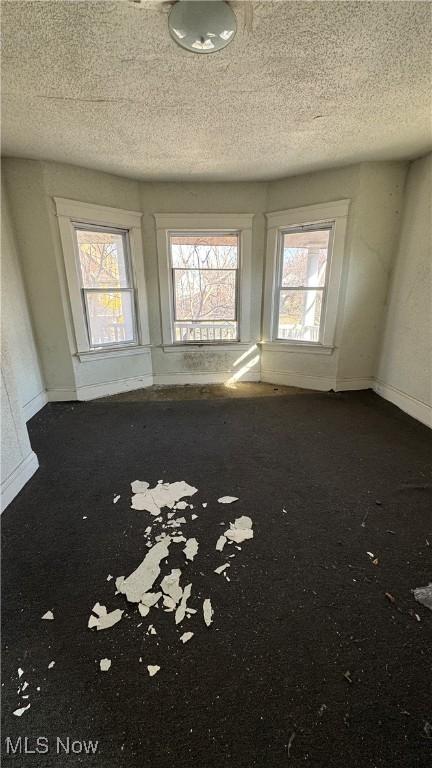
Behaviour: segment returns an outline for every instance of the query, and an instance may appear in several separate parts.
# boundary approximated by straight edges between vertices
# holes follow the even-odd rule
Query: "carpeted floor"
[[[429,430],[372,394],[367,393],[155,402],[49,404],[29,424],[31,440],[41,468],[3,515],[3,764],[36,768],[74,766],[109,768],[282,768],[305,765],[327,768],[429,768],[432,763],[431,653],[432,613],[414,601],[411,590],[432,580],[431,443]],[[146,553],[143,535],[150,515],[130,509],[130,482],[136,478],[150,482],[184,480],[200,489],[192,500],[199,518],[192,525],[201,549],[187,569],[193,588],[190,604],[199,612],[176,629],[172,615],[155,608],[142,620],[106,577],[130,574]],[[243,513],[253,518],[255,534],[230,561],[230,582],[212,572],[226,557],[214,550],[222,525]],[[109,630],[94,633],[86,626],[94,602],[127,609],[121,622]],[[49,754],[6,755],[5,739],[29,736],[28,750],[37,736],[49,737]],[[97,755],[56,753],[56,737],[99,741]],[[20,703],[17,668],[23,668],[31,707],[20,719],[11,714]],[[210,596],[215,610],[214,623],[207,629],[199,611],[203,597]],[[215,500],[226,493],[241,499],[225,507]],[[103,656],[112,659],[112,669],[102,674],[97,666]],[[187,629],[196,633],[186,646],[179,642],[179,634]],[[174,556],[164,570],[184,566],[184,556]],[[160,672],[150,679],[145,665],[160,664]],[[55,621],[40,620],[46,610],[54,611]],[[145,634],[151,621],[159,634]],[[374,566],[367,551],[380,561]]]

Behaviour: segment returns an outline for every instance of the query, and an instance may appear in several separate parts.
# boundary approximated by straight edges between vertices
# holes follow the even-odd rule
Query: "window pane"
[[[317,230],[294,233],[284,233],[283,238],[283,250],[282,287],[313,286],[324,286],[330,230]]]
[[[170,235],[170,242],[172,265],[175,268],[225,269],[235,269],[238,265],[238,236],[229,234],[223,235],[203,234],[201,235]]]
[[[183,343],[192,342],[198,342],[196,343],[219,341],[226,342],[238,340],[238,326],[237,322],[219,322],[215,321],[203,322],[194,322],[180,321],[174,323],[175,337],[175,341]]]
[[[79,257],[82,279],[82,287],[87,288],[123,288],[129,286],[128,280],[123,236],[121,234],[102,231],[95,231],[76,229]]]
[[[304,341],[318,342],[322,303],[322,290],[309,290],[305,291],[301,290],[294,291],[286,290],[281,290],[280,295],[280,304],[279,311],[278,332],[277,337],[280,339],[294,339]]]
[[[128,291],[120,292],[106,292],[92,291],[86,293],[90,342],[92,347],[108,344],[126,343],[134,340],[133,301],[133,293]]]
[[[175,320],[197,320],[201,321],[236,320],[236,270],[218,270],[176,269],[173,271],[174,277],[175,305]]]

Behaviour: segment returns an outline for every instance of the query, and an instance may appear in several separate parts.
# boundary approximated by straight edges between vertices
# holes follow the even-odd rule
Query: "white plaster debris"
[[[162,592],[152,593],[154,592],[149,592],[142,595],[141,600],[140,602],[145,606],[149,607],[149,608],[154,606],[162,596]]]
[[[178,536],[173,536],[171,540],[175,543],[187,542],[186,537],[182,536],[184,535],[180,535]]]
[[[218,574],[222,574],[226,569],[230,567],[230,563],[226,563],[218,567],[214,570],[214,573]]]
[[[111,666],[111,660],[107,658],[105,658],[100,660],[100,670],[104,672],[109,670]]]
[[[186,544],[183,550],[187,560],[193,561],[198,551],[199,544],[196,538],[189,538],[186,542]]]
[[[48,669],[52,669],[54,666],[55,665],[55,661],[51,661],[48,665]]]
[[[185,517],[179,517],[181,518],[176,518],[174,522],[180,525],[181,524],[186,524],[186,520]]]
[[[24,670],[22,668],[18,668],[18,677],[21,678],[24,673]]]
[[[170,574],[164,577],[161,581],[160,586],[165,595],[169,597],[173,602],[173,609],[182,598],[183,591],[179,584],[179,580],[181,575],[181,569],[172,569]],[[167,605],[167,604],[164,597],[164,604]]]
[[[114,496],[113,500],[113,504],[116,504],[121,497],[119,496],[121,495],[118,495]]]
[[[206,598],[203,602],[203,614],[205,623],[208,627],[212,623],[213,619],[214,612],[212,606],[210,598]]]
[[[53,612],[49,610],[49,611],[46,612],[41,618],[45,620],[54,620],[54,616]]]
[[[192,496],[198,490],[184,481],[170,483],[162,483],[157,485],[152,489],[148,487],[148,484],[142,484],[146,486],[143,490],[137,490],[143,486],[139,486],[140,481],[135,481],[132,484],[132,490],[134,494],[131,507],[136,510],[144,510],[155,516],[159,515],[162,507],[168,507],[172,509],[176,503],[185,496]]]
[[[171,542],[171,538],[168,536],[151,548],[142,562],[134,572],[121,582],[119,577],[116,581],[116,586],[119,592],[126,595],[128,602],[140,602],[141,596],[150,590],[160,573],[160,564],[161,560],[168,556]]]
[[[191,520],[194,520],[198,518],[198,515],[194,514],[191,515]]]
[[[141,616],[146,617],[148,614],[150,610],[150,608],[140,603],[138,605],[138,609]]]
[[[180,501],[175,504],[174,509],[179,510],[185,510],[188,506],[187,502],[183,501]]]
[[[150,677],[155,676],[153,675],[157,674],[160,669],[160,666],[156,665],[148,665],[147,667],[149,674]]]
[[[83,516],[82,519],[85,520],[87,519],[87,516]]]
[[[95,627],[98,631],[110,628],[120,621],[124,612],[123,610],[118,609],[108,612],[105,606],[100,604],[97,602],[92,609],[92,613],[97,615],[90,615],[88,622],[88,628],[91,629]]]
[[[230,523],[230,529],[224,532],[225,537],[232,542],[241,543],[246,540],[253,538],[252,521],[249,517],[243,516],[237,519],[236,519],[234,523]]]
[[[148,482],[136,480],[131,483],[131,487],[132,491],[133,494],[144,493],[148,490],[149,486]]]
[[[22,686],[21,690],[24,691],[28,687],[29,683],[26,681],[25,681]]]
[[[18,717],[21,717],[25,711],[29,709],[31,705],[32,704],[28,703],[27,706],[21,707],[12,712],[14,713],[13,714]]]
[[[168,596],[169,595],[164,595],[163,600],[164,605],[166,612],[171,612],[175,610],[177,604],[174,599]]]
[[[414,589],[413,592],[415,600],[430,610],[432,610],[432,582],[427,586]]]
[[[107,577],[106,581],[110,581],[114,578],[113,577],[110,573]]]
[[[147,634],[157,635],[157,632],[153,625],[151,623],[148,627],[148,631]]]
[[[222,504],[229,504],[234,502],[238,500],[238,497],[228,496],[223,496],[218,499],[218,502]]]
[[[181,642],[184,644],[190,640],[193,637],[194,633],[192,632],[184,632],[180,637]]]
[[[216,550],[218,551],[222,551],[226,543],[227,539],[224,535],[220,535],[218,539],[216,545]]]
[[[178,624],[184,619],[186,612],[187,605],[187,601],[190,597],[192,588],[192,584],[190,583],[184,588],[182,597],[180,603],[177,608],[175,615],[175,623]]]
[[[206,508],[208,504],[209,503],[205,502],[203,504],[202,502],[202,507],[205,508]]]

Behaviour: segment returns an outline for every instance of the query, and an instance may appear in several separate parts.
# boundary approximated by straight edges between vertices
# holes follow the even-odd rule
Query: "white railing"
[[[307,341],[318,342],[319,340],[319,326],[288,325],[280,325],[278,331],[278,338],[287,339],[291,339]]]
[[[185,323],[181,323],[175,322],[175,338],[176,342],[199,342],[235,341],[237,338],[237,328],[235,323],[227,324],[223,324]]]

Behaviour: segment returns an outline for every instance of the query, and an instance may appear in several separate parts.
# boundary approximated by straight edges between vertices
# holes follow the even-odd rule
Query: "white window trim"
[[[76,349],[72,350],[83,361],[113,357],[150,345],[148,317],[148,310],[141,226],[142,213],[80,202],[75,200],[54,197],[59,226],[74,333]],[[135,295],[137,338],[135,342],[112,347],[106,346],[97,350],[90,347],[84,309],[81,296],[79,268],[76,251],[77,247],[74,225],[76,222],[98,226],[105,226],[128,230],[130,257],[130,264]]]
[[[267,222],[267,236],[263,315],[262,344],[269,348],[292,352],[315,352],[321,354],[331,354],[334,348],[337,317],[345,251],[345,242],[347,222],[350,200],[349,199],[286,210],[266,214]],[[326,298],[322,321],[321,341],[317,342],[310,342],[291,340],[280,340],[275,337],[276,315],[278,304],[277,290],[278,286],[279,251],[280,233],[286,228],[325,223],[334,223],[332,248],[326,281]]]
[[[154,214],[156,222],[160,301],[163,347],[165,351],[188,349],[192,346],[223,348],[237,348],[237,345],[249,343],[251,338],[251,277],[252,255],[252,225],[254,214]],[[230,342],[203,342],[199,344],[182,344],[174,341],[173,299],[169,246],[169,233],[174,232],[189,232],[199,231],[224,232],[239,232],[240,242],[239,301],[238,319],[239,325],[238,340]]]

